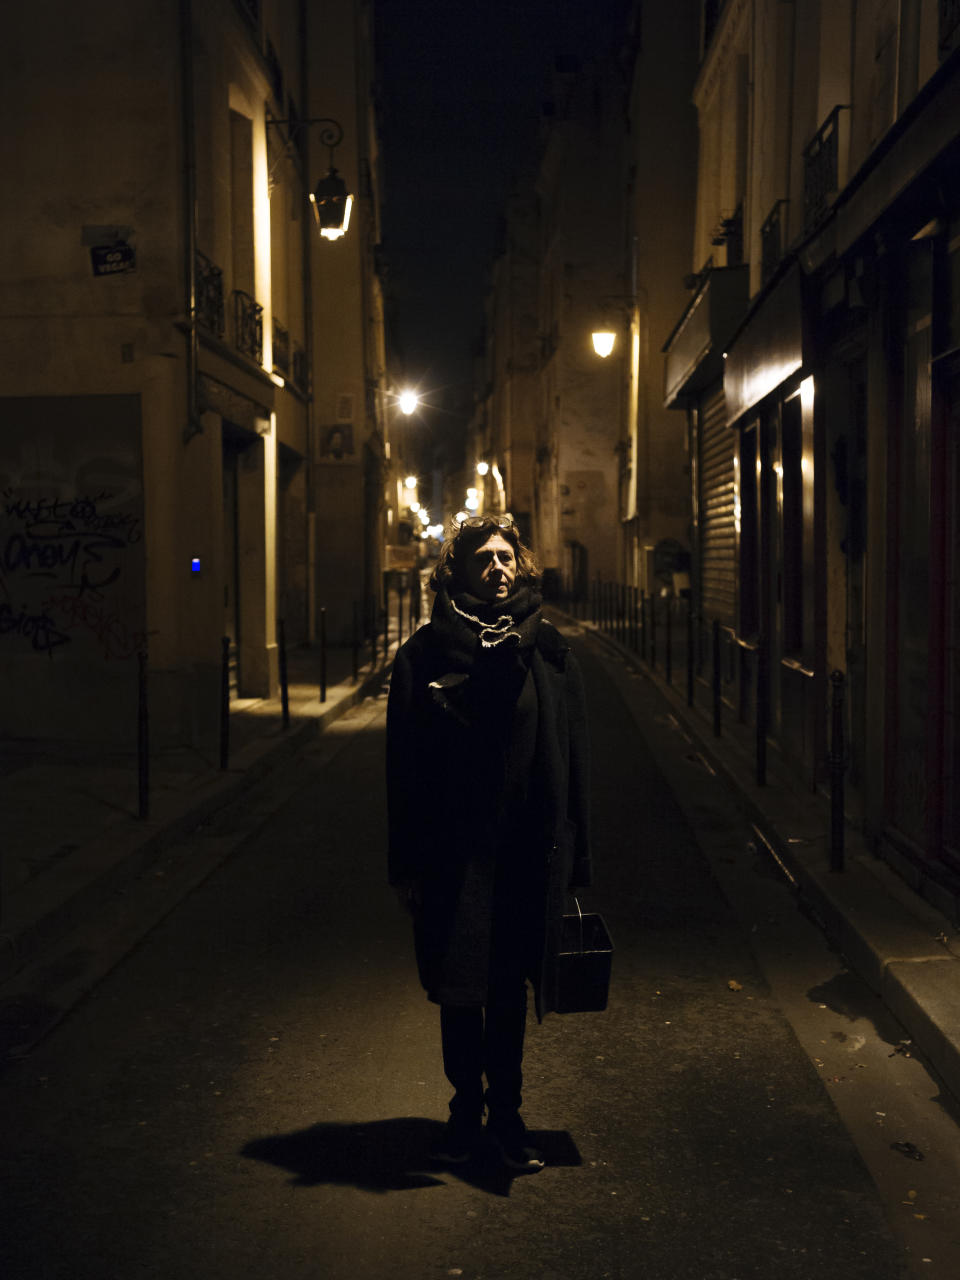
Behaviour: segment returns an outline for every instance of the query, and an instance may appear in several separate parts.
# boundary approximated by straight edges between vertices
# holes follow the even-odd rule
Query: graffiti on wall
[[[130,659],[144,648],[142,496],[139,475],[139,411],[132,423],[128,406],[108,405],[96,423],[84,424],[96,407],[87,400],[31,401],[32,431],[25,431],[0,454],[0,651],[10,656],[41,655],[53,660],[110,661]],[[64,410],[79,405],[81,419],[72,421]]]

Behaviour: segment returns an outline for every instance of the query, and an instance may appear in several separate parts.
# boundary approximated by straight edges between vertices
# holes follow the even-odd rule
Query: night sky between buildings
[[[393,314],[392,334],[407,380],[419,386],[438,411],[429,416],[430,425],[441,435],[461,427],[470,402],[473,354],[481,331],[483,299],[500,216],[511,187],[532,182],[536,167],[541,106],[549,96],[550,70],[557,55],[589,55],[621,34],[626,0],[488,0],[480,6],[469,0],[376,0],[383,177],[383,236]]]

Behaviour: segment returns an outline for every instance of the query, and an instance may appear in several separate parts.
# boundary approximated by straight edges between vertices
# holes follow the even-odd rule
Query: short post
[[[639,639],[638,628],[638,589],[635,585],[631,585],[630,590],[630,646],[633,652],[637,652]]]
[[[326,607],[321,607],[319,614],[320,680],[319,689],[319,702],[325,703],[327,696],[327,644]]]
[[[665,603],[665,677],[667,685],[672,685],[672,597],[668,596]]]
[[[652,669],[656,670],[657,660],[657,624],[656,609],[657,593],[652,591],[650,594],[650,664]]]
[[[694,622],[692,594],[687,600],[687,706],[694,707]]]
[[[722,693],[720,625],[719,620],[715,618],[712,624],[712,679],[713,701],[713,731],[715,736],[721,736],[722,726]]]
[[[229,637],[223,636],[221,643],[221,676],[220,719],[220,770],[228,769],[229,755],[229,741],[230,693],[229,674],[230,652],[231,641]]]
[[[647,604],[647,594],[645,588],[640,591],[640,619],[641,641],[641,659],[647,662],[648,648]]]
[[[149,733],[148,710],[147,654],[142,651],[138,655],[138,813],[140,819],[147,819],[149,815]]]
[[[371,658],[371,670],[375,669],[377,661],[378,629],[377,628],[378,619],[376,598],[372,596],[369,602],[370,606],[369,624],[370,628]]]
[[[767,750],[768,702],[768,658],[766,636],[761,632],[758,638],[757,657],[757,675],[755,707],[756,721],[756,782],[758,786],[766,786]]]
[[[402,643],[403,635],[403,626],[404,600],[405,590],[402,578],[398,581],[397,594],[397,624],[398,636],[397,641],[398,647]]]
[[[352,607],[352,683],[357,685],[359,676],[359,651],[360,647],[359,626],[359,603],[354,601]]]
[[[284,730],[288,729],[290,720],[289,707],[289,698],[286,647],[285,642],[285,622],[281,617],[277,622],[278,650],[278,659],[282,716],[282,725]]]
[[[845,864],[845,840],[844,823],[845,795],[844,776],[846,768],[844,730],[844,711],[845,677],[843,672],[835,669],[830,675],[831,691],[831,741],[828,761],[830,778],[831,810],[830,837],[830,869],[834,872],[843,872]]]

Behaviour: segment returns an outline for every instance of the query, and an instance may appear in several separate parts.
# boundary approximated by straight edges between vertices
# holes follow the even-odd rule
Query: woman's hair
[[[441,548],[438,560],[428,584],[435,591],[445,589],[451,593],[465,589],[466,583],[463,573],[463,567],[473,553],[493,535],[501,535],[513,548],[517,566],[516,585],[539,587],[541,571],[532,551],[523,543],[515,523],[504,528],[499,522],[502,517],[488,517],[477,525],[452,525]]]

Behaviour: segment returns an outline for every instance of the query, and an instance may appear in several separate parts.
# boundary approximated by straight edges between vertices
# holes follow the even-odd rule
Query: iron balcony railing
[[[292,355],[292,380],[295,386],[305,395],[309,393],[309,368],[306,353],[298,344],[294,343]]]
[[[236,348],[262,366],[263,360],[263,308],[254,298],[241,290],[233,290],[234,306],[234,339]]]
[[[225,320],[223,275],[222,270],[203,254],[198,251],[196,255],[196,316],[198,323],[221,339],[225,330]]]
[[[836,106],[804,149],[804,228],[809,231],[818,223],[831,206],[839,188],[839,113],[845,107]]]
[[[235,0],[235,4],[237,8],[249,23],[257,30],[259,30],[260,14],[260,0]]]
[[[766,284],[773,276],[783,257],[785,249],[785,212],[787,201],[781,199],[776,202],[761,227],[761,283]]]
[[[273,371],[288,378],[290,371],[290,337],[289,332],[278,320],[273,321],[273,336],[272,359]]]
[[[960,40],[960,0],[939,0],[938,46],[941,58],[946,57],[957,45]]]

